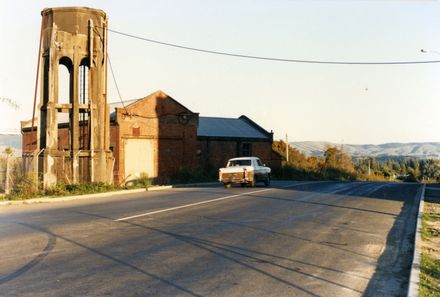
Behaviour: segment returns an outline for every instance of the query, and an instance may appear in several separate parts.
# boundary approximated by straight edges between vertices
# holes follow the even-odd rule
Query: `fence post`
[[[10,169],[9,162],[10,156],[11,155],[7,154],[6,159],[6,171],[5,188],[5,193],[6,195],[10,194]]]
[[[39,163],[38,160],[40,152],[39,154],[36,149],[33,153],[33,174],[34,188],[37,192],[38,190],[38,181],[39,183],[38,177],[39,168],[38,170]]]

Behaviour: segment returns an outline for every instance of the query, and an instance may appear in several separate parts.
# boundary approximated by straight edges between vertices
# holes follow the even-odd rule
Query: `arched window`
[[[81,62],[79,66],[78,76],[79,93],[78,91],[79,99],[79,104],[89,104],[89,66],[90,62],[89,58],[84,58]],[[79,118],[80,122],[79,139],[79,148],[83,150],[89,149],[89,139],[88,135],[89,127],[89,118],[90,114],[86,107],[86,109],[80,109],[80,113]]]
[[[84,58],[81,62],[79,68],[79,98],[80,104],[84,104],[89,102],[89,91],[88,93],[89,85],[89,60],[88,58]]]
[[[72,102],[73,90],[73,66],[71,61],[68,57],[64,57],[59,60],[58,75],[58,104],[67,104]]]

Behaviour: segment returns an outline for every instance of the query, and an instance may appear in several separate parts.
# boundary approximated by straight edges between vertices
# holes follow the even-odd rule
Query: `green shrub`
[[[33,176],[29,175],[24,175],[17,177],[16,183],[14,185],[10,194],[5,196],[5,199],[11,200],[26,199],[37,196],[40,194],[36,189],[36,187],[34,181]]]
[[[121,189],[119,186],[107,184],[100,182],[92,182],[94,183],[76,184],[69,184],[64,186],[65,189],[67,193],[66,194],[74,195],[87,194],[105,192]]]
[[[131,180],[126,183],[126,187],[129,188],[147,188],[153,185],[153,179],[149,177],[147,173],[141,173],[140,178],[133,180]]]
[[[47,189],[43,192],[45,196],[63,196],[68,194],[68,192],[66,189],[66,185],[63,183],[59,183]]]
[[[111,185],[99,182],[80,184],[71,184],[59,183],[47,189],[38,191],[35,188],[32,178],[28,177],[23,177],[16,185],[10,194],[3,197],[8,200],[13,200],[26,199],[44,196],[52,196],[50,197],[59,196],[76,195],[97,193],[106,192],[117,190],[121,190],[124,189],[116,185]]]
[[[185,184],[190,183],[205,182],[209,182],[214,181],[218,178],[213,173],[209,173],[204,170],[200,169],[201,168],[194,169],[186,167],[182,167],[175,173],[171,176],[171,183],[176,184]]]

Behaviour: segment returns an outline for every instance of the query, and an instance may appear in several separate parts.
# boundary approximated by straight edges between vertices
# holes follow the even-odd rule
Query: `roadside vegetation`
[[[98,182],[82,184],[69,184],[59,183],[53,187],[45,190],[37,190],[32,180],[26,178],[14,187],[10,193],[3,196],[3,200],[17,200],[34,198],[43,197],[55,197],[75,195],[79,195],[97,193],[121,190],[129,188],[123,187],[116,185],[110,185]],[[130,188],[135,188],[134,186]]]
[[[279,170],[273,170],[272,175],[275,179],[308,180],[377,181],[398,181],[431,183],[440,182],[440,160],[427,159],[421,160],[406,157],[381,159],[371,158],[353,158],[345,152],[343,147],[329,146],[321,157],[307,156],[289,145],[289,157],[286,161],[286,143],[282,141],[274,141],[272,147],[284,160]],[[136,180],[120,185],[108,185],[100,183],[74,184],[60,183],[49,189],[37,191],[32,177],[26,176],[23,170],[23,161],[19,158],[11,158],[13,152],[7,148],[0,157],[0,191],[6,192],[6,195],[0,196],[0,200],[8,200],[25,199],[37,197],[48,197],[86,194],[137,188],[146,188],[153,185],[152,179],[145,175]],[[174,184],[182,184],[206,182],[212,182],[217,180],[218,168],[193,169],[182,168],[168,180],[162,182]]]
[[[111,185],[99,182],[86,183],[82,184],[75,184],[59,183],[52,187],[45,190],[40,189],[38,190],[35,184],[32,176],[21,174],[16,174],[11,181],[12,186],[10,192],[4,196],[0,196],[0,200],[18,200],[43,197],[53,197],[68,196],[88,194],[116,191],[128,189],[145,188],[152,186],[152,180],[145,174],[141,174],[140,178],[131,181],[123,185]]]
[[[217,181],[218,168],[212,169],[214,168],[208,168],[206,171],[200,168],[194,169],[183,167],[177,172],[171,176],[170,184],[189,184],[193,183],[212,182]]]
[[[365,157],[367,158],[353,158],[345,152],[343,146],[328,146],[322,157],[312,156],[307,156],[303,153],[289,145],[289,159],[286,161],[286,143],[282,141],[273,141],[273,149],[284,158],[281,170],[274,175],[281,179],[310,180],[350,180],[373,181],[392,181],[423,182],[427,183],[440,182],[440,160],[432,159],[420,160],[411,157],[381,158]]]
[[[424,212],[422,222],[422,250],[420,272],[420,297],[440,297],[440,197],[425,197]]]

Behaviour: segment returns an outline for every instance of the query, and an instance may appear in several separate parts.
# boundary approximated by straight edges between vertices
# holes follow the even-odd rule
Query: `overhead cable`
[[[281,62],[298,63],[321,64],[349,65],[394,65],[417,64],[425,64],[440,63],[440,60],[433,60],[411,61],[375,61],[371,62],[359,61],[335,61],[313,60],[289,59],[283,58],[269,57],[240,54],[228,52],[217,51],[199,48],[192,47],[171,43],[155,40],[119,31],[110,29],[108,29],[109,32],[136,39],[165,46],[204,53],[241,58],[263,60]]]
[[[115,85],[120,101],[122,105],[125,110],[125,111],[128,115],[129,113],[126,108],[122,99],[122,98],[117,82],[113,69],[108,53],[107,52],[107,56],[108,64],[110,67],[111,72]]]

